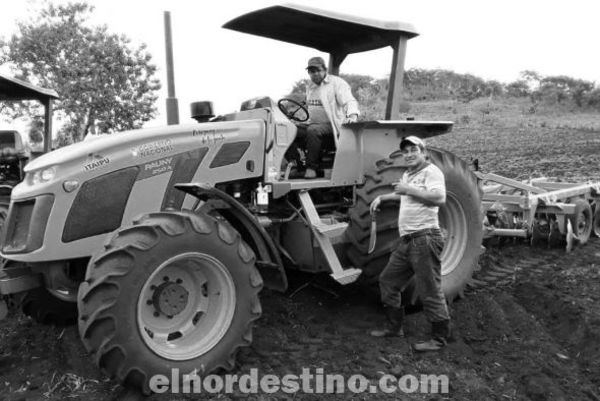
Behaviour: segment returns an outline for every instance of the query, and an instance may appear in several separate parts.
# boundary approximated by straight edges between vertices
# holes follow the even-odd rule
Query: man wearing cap
[[[402,324],[404,313],[401,297],[401,293],[414,276],[416,290],[420,296],[425,314],[432,325],[432,336],[430,340],[413,344],[415,351],[429,351],[438,350],[445,346],[450,335],[450,318],[441,285],[441,253],[445,242],[439,229],[438,212],[439,206],[445,203],[446,195],[444,175],[438,167],[428,162],[425,141],[413,135],[400,140],[400,149],[407,167],[399,182],[395,184],[393,193],[378,196],[371,204],[371,214],[377,209],[382,201],[400,201],[398,223],[400,238],[399,245],[392,253],[386,266],[379,276],[379,283],[382,299],[390,325],[386,329],[372,331],[371,335],[376,337],[403,336]]]
[[[306,103],[310,117],[306,124],[298,124],[297,141],[305,144],[306,152],[306,162],[307,168],[303,177],[309,179],[316,178],[319,156],[323,141],[326,136],[333,136],[337,148],[338,138],[342,124],[357,121],[359,113],[358,103],[352,94],[348,83],[340,77],[327,74],[327,68],[322,57],[314,57],[309,59],[307,69],[310,79],[306,92]],[[291,155],[296,151],[294,147],[290,147]]]

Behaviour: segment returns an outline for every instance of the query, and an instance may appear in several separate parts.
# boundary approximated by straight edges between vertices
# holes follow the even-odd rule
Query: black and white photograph
[[[360,400],[495,401],[600,401],[600,54],[595,43],[600,36],[600,5],[593,1],[356,0],[234,1],[147,0],[5,0],[0,3],[0,401]]]

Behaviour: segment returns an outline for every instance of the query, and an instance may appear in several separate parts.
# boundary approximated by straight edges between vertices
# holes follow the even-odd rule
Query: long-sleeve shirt
[[[306,99],[310,110],[312,108],[322,106],[333,128],[335,142],[337,146],[341,126],[345,118],[353,114],[360,115],[358,103],[352,94],[350,86],[346,81],[339,77],[327,74],[319,86],[311,81],[307,87]],[[324,121],[313,121],[312,116],[309,122],[319,123]],[[321,105],[314,101],[318,98],[321,100]],[[319,120],[318,113],[315,117]],[[311,105],[311,99],[313,104]]]

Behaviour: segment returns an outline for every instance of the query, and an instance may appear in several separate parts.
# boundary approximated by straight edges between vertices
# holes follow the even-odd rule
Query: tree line
[[[18,31],[8,39],[0,38],[0,63],[9,66],[15,77],[45,88],[55,89],[61,97],[55,104],[55,117],[61,122],[56,146],[62,146],[82,140],[89,133],[109,133],[138,128],[155,116],[157,110],[155,104],[161,84],[156,75],[157,68],[144,44],[134,46],[127,36],[110,33],[105,25],[92,25],[89,20],[94,7],[84,2],[77,2],[64,5],[48,4],[29,19],[18,23]],[[4,116],[14,119],[24,115],[31,116],[41,116],[40,106],[35,102],[22,102],[13,104],[0,110]],[[39,127],[44,124],[39,117],[33,117],[29,138],[30,142],[34,143],[42,141]]]
[[[405,100],[416,102],[422,101],[453,100],[467,103],[479,98],[529,98],[532,103],[557,104],[569,105],[581,109],[591,109],[600,111],[600,87],[593,82],[562,75],[554,76],[545,76],[533,71],[527,70],[520,73],[519,79],[509,83],[504,83],[494,80],[486,80],[471,74],[463,74],[448,70],[412,68],[405,71],[403,83],[404,87],[403,94]],[[376,79],[368,75],[346,74],[340,74],[349,83],[356,98],[363,107],[382,110],[386,100],[389,84],[388,78]],[[290,96],[297,99],[303,99],[308,81],[304,79],[294,83]]]
[[[60,122],[56,146],[61,146],[82,140],[88,133],[109,133],[140,128],[157,114],[156,102],[161,84],[156,76],[157,68],[144,44],[134,46],[128,37],[108,32],[106,25],[92,25],[89,20],[94,7],[84,2],[56,5],[48,3],[27,20],[18,22],[18,31],[8,39],[0,38],[0,63],[9,66],[15,77],[43,87],[55,89],[61,97],[55,104],[55,115]],[[407,102],[444,100],[451,99],[467,103],[479,98],[529,98],[532,103],[566,104],[577,108],[600,110],[600,87],[592,82],[565,76],[544,76],[534,71],[523,71],[518,80],[506,84],[493,80],[486,80],[471,74],[462,74],[447,70],[414,68],[405,71],[403,96]],[[381,116],[385,107],[389,83],[388,78],[376,79],[368,75],[342,74],[368,116]],[[0,107],[0,116],[11,118],[41,115],[38,104],[33,103],[17,104]],[[33,143],[41,141],[42,120],[33,118],[29,141]],[[300,80],[294,84],[289,97],[300,99],[304,97],[307,80]]]

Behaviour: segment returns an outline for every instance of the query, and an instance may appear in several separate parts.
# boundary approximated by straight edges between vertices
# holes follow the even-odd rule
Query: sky
[[[600,54],[597,43],[600,36],[600,0],[495,0],[491,1],[479,0],[297,0],[293,3],[364,17],[411,23],[421,35],[409,41],[405,68],[441,68],[505,82],[517,80],[521,70],[534,70],[543,75],[565,75],[600,83]],[[108,25],[110,32],[125,34],[136,44],[146,43],[155,63],[159,67],[158,77],[163,83],[158,102],[159,115],[146,126],[165,125],[166,75],[163,12],[170,11],[172,20],[175,84],[181,122],[190,122],[189,104],[194,101],[211,100],[217,115],[237,110],[244,100],[259,96],[270,96],[276,100],[290,92],[294,82],[307,77],[304,69],[308,58],[316,55],[327,56],[312,49],[222,29],[224,23],[242,14],[278,3],[266,0],[219,0],[215,1],[187,0],[87,0],[95,6],[93,23]],[[349,56],[342,65],[341,72],[371,75],[376,78],[386,77],[391,67],[391,48]],[[18,30],[15,22],[27,19],[43,0],[0,0],[0,36],[7,38]],[[0,72],[9,72],[0,65]]]

